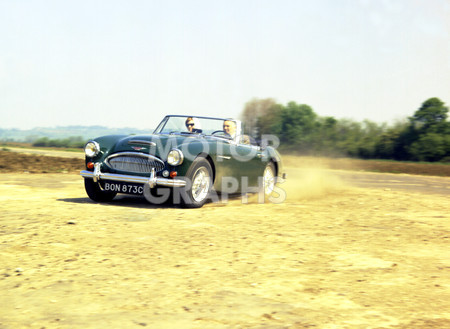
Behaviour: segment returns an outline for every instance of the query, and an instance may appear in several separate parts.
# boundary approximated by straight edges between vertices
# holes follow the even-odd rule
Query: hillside
[[[151,132],[155,129],[151,128],[145,130],[127,127],[123,128],[112,128],[101,126],[59,126],[55,127],[38,127],[26,130],[18,129],[15,128],[9,129],[0,128],[0,141],[33,143],[33,142],[40,138],[45,137],[52,139],[62,139],[70,137],[79,136],[86,140],[100,136],[112,134],[142,134]]]

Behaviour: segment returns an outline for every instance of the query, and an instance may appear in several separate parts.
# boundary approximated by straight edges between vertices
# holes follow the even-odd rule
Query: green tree
[[[265,114],[258,117],[256,123],[257,136],[260,137],[265,134],[273,134],[279,136],[281,135],[283,127],[282,116],[284,108],[281,104],[274,104]]]
[[[450,154],[450,146],[447,142],[450,135],[450,124],[447,120],[448,107],[438,98],[434,97],[425,101],[410,119],[410,127],[403,134],[399,144],[404,152],[408,160],[433,161],[439,161]]]
[[[318,128],[317,116],[314,112],[311,107],[305,104],[298,104],[294,102],[289,102],[286,107],[283,108],[281,114],[281,126],[282,130],[280,134],[280,141],[289,144],[287,145],[297,146],[301,150],[306,150],[310,149],[311,138],[316,128]]]
[[[430,98],[424,102],[418,110],[407,121],[398,123],[391,128],[384,124],[380,125],[370,121],[366,120],[361,123],[346,119],[338,120],[332,117],[319,117],[309,105],[290,102],[286,105],[276,104],[273,99],[259,100],[255,99],[246,104],[242,118],[255,133],[254,137],[260,137],[264,134],[276,134],[280,139],[282,149],[299,151],[303,153],[309,153],[331,155],[341,155],[366,158],[381,158],[401,160],[442,161],[450,158],[450,124],[447,120],[448,109],[439,98]]]
[[[450,156],[450,135],[439,134],[435,133],[428,133],[420,136],[418,140],[411,144],[410,148],[410,152],[412,156],[412,160],[423,161],[439,161],[447,156]]]
[[[311,138],[314,140],[314,144],[312,146],[315,154],[339,155],[340,152],[337,152],[336,147],[336,142],[338,138],[338,128],[337,130],[338,121],[333,117],[319,117],[317,120],[317,125],[318,127],[313,134],[314,136]]]
[[[393,127],[388,127],[385,131],[381,133],[375,145],[374,156],[375,158],[388,159],[397,159],[398,155],[400,151],[400,144],[399,146],[400,137],[408,128],[410,124],[406,121],[396,123]]]
[[[244,133],[251,135],[252,137],[256,137],[260,135],[259,122],[260,118],[273,115],[272,113],[277,105],[274,99],[270,98],[260,99],[255,98],[250,101],[246,103],[243,111],[241,114],[241,119],[244,125],[245,129]]]
[[[422,105],[414,114],[410,119],[410,121],[413,127],[420,132],[432,132],[439,133],[444,132],[441,130],[445,130],[447,125],[446,118],[447,120],[448,107],[438,98],[434,97],[429,99],[425,101]]]
[[[31,145],[38,147],[48,147],[49,142],[49,138],[47,137],[42,137],[38,139]]]

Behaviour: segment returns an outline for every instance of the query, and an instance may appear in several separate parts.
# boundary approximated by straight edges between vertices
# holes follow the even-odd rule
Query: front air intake
[[[110,156],[105,161],[108,166],[113,169],[119,171],[142,174],[150,174],[152,169],[155,168],[155,171],[158,172],[164,169],[164,162],[158,158],[154,156],[145,154],[129,152],[123,152],[121,153],[117,153]]]

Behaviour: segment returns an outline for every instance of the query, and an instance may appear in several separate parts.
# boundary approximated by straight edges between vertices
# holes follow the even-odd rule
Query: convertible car
[[[164,118],[151,135],[112,135],[100,137],[90,141],[85,145],[86,169],[80,172],[84,178],[87,195],[96,202],[110,201],[119,193],[143,195],[152,203],[161,203],[171,197],[173,203],[192,208],[200,207],[214,196],[237,193],[258,192],[267,196],[271,195],[276,187],[277,179],[284,177],[281,159],[279,154],[274,147],[259,145],[247,136],[242,134],[241,122],[237,120],[194,116],[169,115]]]

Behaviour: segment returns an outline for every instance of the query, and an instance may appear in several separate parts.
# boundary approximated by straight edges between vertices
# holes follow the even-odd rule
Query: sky
[[[183,114],[238,118],[246,103],[254,99],[273,98],[277,103],[286,104],[291,101],[311,106],[319,116],[392,123],[412,115],[427,98],[438,97],[448,105],[450,101],[450,0],[164,0],[76,0],[0,0],[0,127],[21,129],[73,125],[100,125],[112,127],[154,128],[166,114]]]

